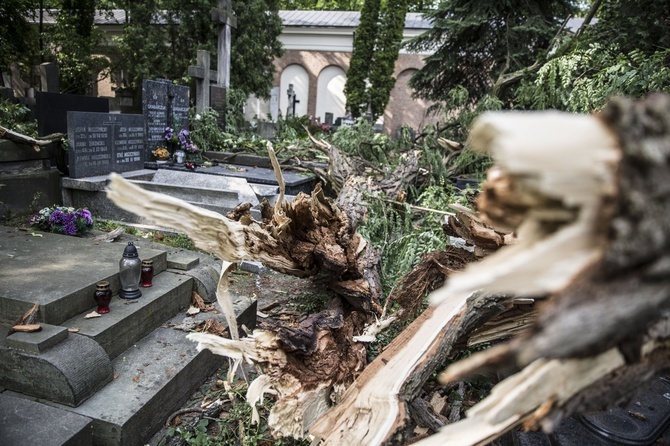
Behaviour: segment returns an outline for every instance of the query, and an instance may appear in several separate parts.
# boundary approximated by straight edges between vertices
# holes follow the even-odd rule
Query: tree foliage
[[[347,106],[354,117],[362,116],[370,104],[373,121],[383,114],[395,83],[393,75],[401,44],[405,23],[405,17],[408,6],[407,0],[387,0],[382,8],[381,0],[367,0],[361,13],[360,23],[355,36],[353,53],[351,59],[344,91],[347,99]]]
[[[29,0],[3,0],[0,4],[0,71],[4,71],[8,69],[9,65],[14,62],[22,63],[26,64],[31,63],[37,47],[37,33],[33,26],[32,28],[26,19],[32,15],[33,2]]]
[[[357,117],[363,114],[369,100],[366,82],[369,78],[377,37],[379,33],[379,28],[378,23],[380,12],[381,0],[367,0],[360,15],[360,23],[356,31],[353,50],[344,90],[345,95],[347,99],[347,106],[353,116]]]
[[[373,120],[382,115],[389,101],[390,95],[395,83],[394,70],[401,46],[405,24],[405,18],[408,6],[407,0],[387,0],[387,4],[381,15],[380,27],[372,64],[370,69],[371,89],[371,108]]]
[[[52,60],[58,64],[60,73],[60,92],[82,94],[88,93],[99,71],[108,66],[107,60],[94,54],[100,42],[100,35],[95,28],[94,23],[96,0],[57,0],[53,5],[58,12],[56,24],[48,30],[47,51],[46,60]]]
[[[561,17],[567,17],[573,6],[566,0],[539,0],[533,1],[509,0],[497,2],[475,2],[463,0],[447,0],[440,3],[437,9],[426,14],[433,23],[433,28],[409,42],[407,48],[412,51],[434,53],[425,59],[426,65],[414,75],[410,82],[419,97],[435,101],[441,101],[448,97],[450,90],[460,85],[467,89],[474,103],[489,92],[500,77],[531,66],[548,46],[561,24]],[[496,94],[503,98],[509,95],[507,87]]]
[[[180,79],[186,76],[188,65],[194,64],[197,50],[204,49],[213,53],[212,66],[216,68],[217,28],[211,19],[211,9],[218,6],[218,0],[150,0],[143,2],[126,2],[130,19],[124,28],[122,44],[131,86],[138,87],[145,78],[162,77],[172,79]],[[247,94],[253,93],[260,97],[268,97],[274,71],[273,60],[282,54],[281,42],[277,39],[282,29],[277,7],[279,2],[273,0],[235,0],[232,5],[237,17],[237,28],[231,31],[231,86]]]
[[[515,103],[518,108],[537,109],[553,108],[577,112],[590,112],[600,109],[614,94],[622,94],[640,98],[654,91],[670,92],[670,5],[665,2],[642,0],[621,1],[616,0],[602,3],[599,13],[599,21],[592,25],[562,48],[533,75],[524,80],[516,93]]]
[[[232,34],[231,73],[231,86],[247,95],[252,93],[261,98],[269,99],[275,69],[273,63],[275,58],[283,55],[283,48],[278,38],[282,31],[282,23],[278,13],[278,0],[236,0],[234,4],[234,9],[238,17],[238,25]]]

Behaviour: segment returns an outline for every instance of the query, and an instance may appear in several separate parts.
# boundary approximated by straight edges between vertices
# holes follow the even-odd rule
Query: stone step
[[[99,317],[86,319],[85,315],[95,310],[95,305],[78,315],[66,321],[62,325],[69,328],[77,328],[79,334],[89,337],[101,345],[112,360],[122,352],[138,341],[183,309],[188,308],[191,301],[193,286],[193,279],[186,275],[166,271],[153,278],[153,287],[141,288],[142,297],[131,300],[122,299],[117,295],[113,297],[110,303],[110,312]]]
[[[93,306],[59,326],[45,324],[39,333],[14,333],[7,337],[0,349],[0,359],[4,360],[0,368],[0,383],[9,389],[52,401],[73,406],[79,405],[113,377],[110,360],[115,358],[180,311],[189,307],[193,288],[193,279],[185,274],[166,271],[154,277],[152,287],[142,288],[142,297],[132,300],[124,300],[115,295],[110,304],[110,312],[99,317],[86,319],[85,315],[98,308]],[[68,335],[68,329],[77,331]]]
[[[120,354],[112,363],[114,371],[114,379],[97,393],[77,407],[56,406],[93,420],[93,444],[101,446],[137,446],[145,444],[165,422],[168,416],[181,407],[205,380],[222,365],[225,358],[214,355],[207,351],[198,352],[195,343],[186,339],[186,332],[171,327],[182,323],[186,314],[181,313]],[[251,328],[255,325],[256,301],[248,298],[239,298],[235,306],[238,324]],[[209,316],[215,317],[225,324],[222,314]]]

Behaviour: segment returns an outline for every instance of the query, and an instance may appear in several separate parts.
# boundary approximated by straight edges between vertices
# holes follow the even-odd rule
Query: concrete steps
[[[0,445],[13,444],[15,433],[39,423],[35,439],[20,444],[71,445],[108,445],[112,446],[144,444],[172,412],[187,400],[206,378],[222,364],[222,359],[207,352],[197,352],[193,343],[185,339],[186,333],[172,328],[183,321],[194,289],[207,299],[213,299],[215,283],[198,280],[211,276],[216,267],[212,259],[209,265],[198,264],[198,257],[185,251],[172,259],[165,252],[137,243],[141,258],[153,258],[156,271],[152,288],[141,288],[142,297],[130,301],[118,298],[118,263],[125,243],[95,245],[91,240],[44,233],[40,238],[14,230],[0,231],[0,309],[12,310],[0,314]],[[16,333],[4,338],[10,323],[34,303],[40,303],[42,331],[35,333]],[[92,296],[98,280],[109,280],[114,293],[109,314],[86,320],[83,316],[96,308]],[[238,321],[251,328],[255,323],[255,302],[248,299],[237,302]],[[49,431],[64,423],[69,426],[68,435],[49,437]],[[26,265],[41,274],[26,281]],[[41,416],[26,424],[25,415],[31,411]],[[60,264],[54,267],[54,248],[59,254]]]

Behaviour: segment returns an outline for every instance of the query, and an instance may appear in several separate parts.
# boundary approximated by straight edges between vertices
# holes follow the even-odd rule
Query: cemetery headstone
[[[145,80],[143,83],[142,94],[146,147],[147,153],[153,151],[160,145],[165,143],[165,130],[168,125],[168,84],[164,82]]]
[[[168,96],[170,100],[171,120],[171,125],[175,130],[182,129],[189,129],[189,97],[190,91],[189,87],[168,83]]]
[[[210,88],[210,104],[211,108],[218,112],[218,117],[217,121],[220,127],[223,128],[225,127],[226,99],[226,89],[222,87],[212,85]]]
[[[145,122],[146,150],[145,156],[148,160],[149,153],[165,143],[165,127],[172,127],[176,131],[189,128],[189,87],[176,85],[167,80],[160,80],[156,81],[147,80],[143,81],[143,110]]]
[[[38,135],[44,136],[55,133],[66,133],[68,128],[67,115],[68,111],[109,113],[109,102],[107,98],[101,98],[70,94],[62,94],[46,92],[36,92],[36,117],[38,124]]]
[[[68,124],[67,128],[69,148],[68,154],[70,178],[78,178],[101,175],[105,175],[111,172],[121,172],[142,169],[146,158],[144,148],[145,138],[144,115],[139,115],[78,112],[68,112],[67,116]]]
[[[14,95],[13,90],[9,87],[0,87],[0,94],[3,100],[14,100]]]
[[[57,64],[47,62],[40,64],[37,68],[40,78],[40,83],[41,91],[55,93],[59,93],[59,73]]]

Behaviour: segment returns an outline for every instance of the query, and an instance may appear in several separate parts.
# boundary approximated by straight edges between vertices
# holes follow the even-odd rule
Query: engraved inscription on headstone
[[[168,119],[168,83],[148,80],[144,80],[142,93],[144,120],[145,120],[146,150],[147,154],[155,149],[160,145],[165,143],[165,128],[169,126]]]
[[[226,89],[222,87],[216,86],[210,86],[210,104],[211,108],[217,111],[218,115],[217,121],[220,127],[223,128],[225,127],[226,99]]]
[[[111,172],[123,172],[133,170],[142,169],[146,158],[144,149],[145,139],[144,115],[131,115],[79,112],[68,112],[67,117],[68,121],[69,163],[69,170],[71,178],[79,178],[107,174]]]
[[[168,86],[168,96],[171,102],[170,107],[172,115],[171,126],[176,130],[185,129],[189,129],[189,96],[190,90],[188,86],[175,85],[171,83]]]

